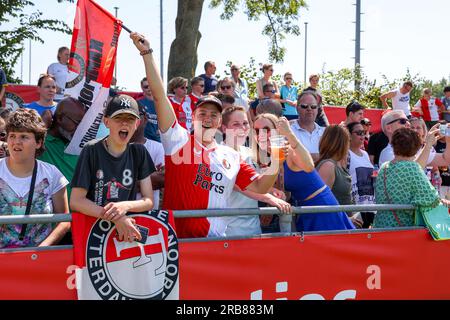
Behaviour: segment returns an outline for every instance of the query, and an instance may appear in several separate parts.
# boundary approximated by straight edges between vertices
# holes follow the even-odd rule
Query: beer
[[[281,162],[285,160],[285,154],[283,150],[286,145],[286,141],[285,137],[280,135],[275,135],[277,136],[271,136],[270,138],[271,150],[272,158]]]

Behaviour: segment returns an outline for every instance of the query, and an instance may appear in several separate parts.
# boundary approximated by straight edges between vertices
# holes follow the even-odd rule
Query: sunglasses
[[[400,119],[396,119],[387,123],[388,125],[391,124],[392,124],[398,121],[401,125],[405,125],[405,124],[409,123],[409,120],[404,118],[398,118]]]
[[[300,107],[303,109],[307,109],[308,107],[313,110],[318,108],[318,105],[313,105],[309,104],[311,105],[305,104],[300,104]]]
[[[266,90],[268,91],[263,91],[265,92],[276,93],[276,90]]]
[[[364,136],[365,134],[364,130],[359,130],[351,132],[354,133],[359,136]]]
[[[147,86],[142,86],[142,88],[147,89],[149,88],[149,85],[145,85]]]
[[[7,133],[6,135],[6,132],[0,132],[0,138],[2,138],[6,137]]]
[[[232,86],[230,85],[226,86],[221,86],[221,89],[224,90],[228,90],[232,88]]]
[[[285,78],[285,80],[292,80],[294,78]]]

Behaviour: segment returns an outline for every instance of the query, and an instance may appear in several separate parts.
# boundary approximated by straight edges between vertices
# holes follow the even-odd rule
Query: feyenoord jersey
[[[181,126],[191,132],[193,128],[192,125],[192,114],[193,110],[191,104],[192,106],[191,96],[187,95],[181,100],[183,101],[179,102],[175,101],[173,96],[169,96],[169,100],[171,103],[176,115],[177,119]]]
[[[217,145],[210,149],[206,148],[176,122],[167,132],[161,134],[162,141],[165,151],[165,186],[163,208],[174,210],[192,210],[226,208],[235,184],[243,190],[260,175],[249,165],[241,160],[239,153],[227,146]],[[223,236],[226,228],[223,218],[180,218],[175,220],[177,235],[180,238],[192,237]]]

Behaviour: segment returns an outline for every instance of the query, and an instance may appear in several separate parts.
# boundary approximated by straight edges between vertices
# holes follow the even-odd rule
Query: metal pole
[[[338,212],[377,211],[400,210],[415,210],[415,206],[408,204],[374,204],[370,205],[345,205],[323,206],[315,206],[293,207],[293,214],[317,213]],[[265,207],[261,208],[250,208],[220,209],[196,210],[174,210],[173,213],[175,218],[201,217],[215,217],[249,215],[265,215],[280,214],[279,210],[274,207]],[[71,214],[59,214],[22,215],[8,215],[4,216],[0,215],[0,225],[5,224],[44,223],[59,222],[72,221],[72,217]]]
[[[307,28],[308,22],[305,22],[305,43],[304,64],[304,86],[306,87],[307,68]]]
[[[117,84],[118,79],[117,76],[118,62],[117,53],[116,56],[116,61],[115,65],[114,76],[116,80],[116,86]],[[114,7],[115,12],[115,16],[117,19],[118,15],[118,11],[119,7]]]
[[[20,78],[21,76],[21,81],[23,84],[23,61],[24,51],[24,47],[22,43],[21,63],[21,67],[20,71],[21,75]]]
[[[357,72],[356,76],[359,76],[360,61],[361,43],[361,0],[356,0],[356,11],[355,32],[355,72]],[[360,83],[358,79],[355,79],[355,91],[359,91],[360,89]]]
[[[31,43],[31,39],[29,39],[29,83],[31,86],[31,64],[32,58],[31,54],[32,52]]]
[[[164,62],[163,43],[163,0],[160,0],[160,74],[163,81],[164,79]]]

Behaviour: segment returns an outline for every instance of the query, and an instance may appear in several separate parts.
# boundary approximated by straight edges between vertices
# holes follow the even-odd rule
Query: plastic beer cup
[[[272,136],[268,139],[270,140],[271,152],[273,156],[273,159],[275,159],[279,161],[284,161],[285,159],[285,155],[283,151],[283,149],[286,145],[286,140],[284,136],[280,135],[274,135],[276,136]]]

